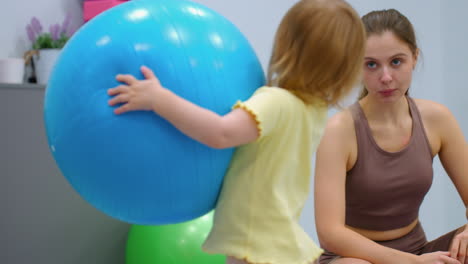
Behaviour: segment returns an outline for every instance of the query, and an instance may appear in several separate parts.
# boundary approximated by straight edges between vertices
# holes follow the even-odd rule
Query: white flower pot
[[[39,84],[47,84],[49,78],[57,59],[60,54],[61,49],[40,49],[37,55],[34,55],[35,71],[38,85]]]

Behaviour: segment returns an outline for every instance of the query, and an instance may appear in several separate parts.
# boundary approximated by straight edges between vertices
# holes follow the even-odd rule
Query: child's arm
[[[211,111],[196,105],[178,96],[162,86],[158,79],[150,69],[144,66],[140,68],[145,78],[145,80],[137,80],[133,75],[118,75],[117,80],[125,84],[108,90],[108,94],[114,97],[109,100],[109,105],[124,104],[113,111],[117,114],[121,114],[129,111],[142,110],[151,110],[165,119],[186,135],[204,144],[214,148],[225,148],[234,147],[254,141],[258,138],[259,134],[256,122],[252,116],[244,110],[240,109],[236,109],[225,115],[221,116]]]

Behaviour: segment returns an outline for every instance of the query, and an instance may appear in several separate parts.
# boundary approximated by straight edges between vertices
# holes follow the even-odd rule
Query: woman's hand
[[[455,258],[459,260],[461,264],[468,264],[468,259],[467,255],[468,249],[468,225],[466,225],[458,231],[456,235],[455,235],[450,248],[450,254],[452,258]]]
[[[461,264],[464,262],[461,262],[455,258],[450,257],[451,253],[449,252],[445,252],[439,251],[437,252],[428,253],[418,256],[417,255],[417,259],[416,263],[427,264]]]
[[[114,97],[108,101],[109,105],[114,106],[118,104],[123,104],[114,110],[114,114],[121,114],[129,111],[142,110],[153,110],[155,102],[158,98],[157,95],[158,91],[164,89],[161,85],[159,80],[154,74],[152,70],[142,65],[141,70],[145,78],[144,80],[138,80],[133,76],[128,74],[126,75],[117,75],[116,79],[124,84],[108,90],[108,94]]]

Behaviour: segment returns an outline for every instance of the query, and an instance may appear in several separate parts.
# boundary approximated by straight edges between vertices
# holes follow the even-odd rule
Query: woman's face
[[[416,64],[417,58],[417,54],[413,54],[407,44],[399,39],[391,32],[387,31],[380,35],[374,34],[369,36],[366,43],[366,47],[364,63],[364,83],[370,97],[374,98],[380,101],[389,102],[395,101],[403,96],[409,88],[412,78],[412,72]]]

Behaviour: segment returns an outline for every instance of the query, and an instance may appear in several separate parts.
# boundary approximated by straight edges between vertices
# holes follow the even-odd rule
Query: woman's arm
[[[325,132],[318,149],[316,157],[315,186],[315,211],[317,230],[321,244],[328,250],[342,256],[356,258],[366,260],[372,263],[384,263],[395,264],[416,263],[417,260],[414,255],[391,249],[380,245],[353,231],[345,226],[345,185],[347,166],[351,153],[353,147],[356,143],[356,138],[354,132],[354,124],[350,113],[346,111],[336,115],[329,120]]]
[[[157,78],[149,68],[142,66],[141,70],[145,78],[144,80],[137,80],[133,75],[118,75],[116,79],[124,84],[115,88],[109,89],[108,94],[114,97],[108,101],[111,106],[122,104],[113,111],[117,114],[122,114],[129,111],[144,110],[153,111],[168,121],[183,133],[192,138],[208,146],[215,148],[225,148],[234,147],[254,141],[259,137],[259,133],[256,122],[250,114],[242,109],[236,109],[226,115],[221,116],[207,109],[198,106],[178,96],[162,86]]]
[[[466,208],[468,205],[468,145],[464,136],[455,118],[448,108],[442,105],[431,102],[431,106],[429,112],[431,116],[430,121],[432,122],[431,127],[436,130],[440,136],[440,144],[439,157],[444,168],[454,184]],[[455,236],[450,249],[451,256],[458,259],[462,263],[468,262],[467,253],[468,255],[468,225],[466,225],[464,230]]]
[[[432,103],[432,111],[434,125],[432,126],[437,130],[440,137],[441,146],[438,154],[442,164],[447,173],[453,182],[466,208],[468,205],[468,145],[462,131],[459,126],[455,118],[448,108],[440,104]]]

